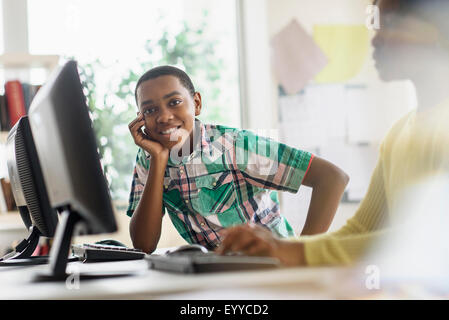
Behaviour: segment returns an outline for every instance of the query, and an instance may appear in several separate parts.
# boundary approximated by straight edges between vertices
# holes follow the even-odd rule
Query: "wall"
[[[295,104],[287,99],[304,99],[298,94],[279,97],[278,81],[271,67],[270,54],[270,39],[295,18],[311,36],[315,25],[352,25],[364,26],[367,18],[366,10],[369,0],[342,0],[338,1],[322,0],[309,1],[305,0],[267,0],[261,1],[243,0],[244,46],[243,57],[245,61],[247,104],[248,119],[247,127],[254,129],[276,129],[280,141],[298,148],[308,150],[333,162],[350,174],[351,178],[345,197],[349,201],[341,204],[331,229],[338,229],[355,211],[368,186],[370,175],[376,162],[380,141],[392,124],[415,105],[414,91],[410,83],[406,81],[386,84],[381,82],[374,67],[370,42],[375,33],[370,31],[367,56],[359,72],[353,77],[341,83],[318,85],[312,80],[306,87],[305,94],[314,91],[314,107],[307,102],[298,103],[298,109],[304,107],[308,109],[310,130],[306,130],[310,136],[303,136],[303,140],[297,139],[298,132],[292,134],[293,126],[287,127],[282,117],[281,103]],[[298,194],[281,193],[281,204],[283,212],[299,233],[305,220],[312,189],[302,186]],[[313,136],[323,130],[330,130],[323,125],[336,127],[342,125],[345,132],[338,138],[328,135],[315,145],[303,144],[303,141],[317,139]],[[301,118],[305,111],[295,114],[287,114],[290,122],[300,129],[304,122]],[[332,118],[336,109],[342,110],[338,119]],[[353,137],[353,132],[357,135],[364,137]]]

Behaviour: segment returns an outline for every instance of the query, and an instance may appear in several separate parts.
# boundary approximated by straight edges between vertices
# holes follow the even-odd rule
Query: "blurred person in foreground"
[[[305,265],[352,265],[361,260],[372,248],[373,244],[384,243],[383,249],[388,248],[389,239],[400,234],[404,241],[391,247],[390,255],[394,256],[408,249],[419,268],[425,259],[427,266],[434,264],[433,259],[443,253],[449,242],[445,241],[442,222],[448,220],[449,175],[449,0],[381,0],[374,3],[380,9],[380,27],[372,41],[376,68],[382,80],[389,81],[410,79],[415,87],[419,106],[394,124],[384,139],[379,152],[379,159],[372,175],[368,191],[353,217],[340,229],[332,233],[283,239],[276,238],[264,228],[252,225],[243,225],[224,230],[224,239],[217,251],[223,254],[234,251],[255,255],[277,257],[286,266]],[[406,233],[398,232],[401,226],[410,226],[410,220],[414,228]]]

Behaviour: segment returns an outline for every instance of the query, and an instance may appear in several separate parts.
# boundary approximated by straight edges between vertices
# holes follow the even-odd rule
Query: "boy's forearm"
[[[346,186],[350,178],[341,170],[335,170],[325,178],[318,180],[316,184],[313,186],[312,195],[306,220],[305,224],[301,233],[301,235],[308,235],[322,233],[326,232],[329,228],[335,215],[337,209]]]
[[[130,222],[130,234],[134,247],[149,253],[155,250],[161,234],[162,214],[163,182],[164,175],[166,164],[167,162],[162,159],[158,159],[152,158],[150,168],[143,192],[142,196]]]

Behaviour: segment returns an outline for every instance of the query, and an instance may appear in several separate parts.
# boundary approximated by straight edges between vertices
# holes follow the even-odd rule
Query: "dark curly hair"
[[[185,72],[178,68],[171,66],[165,65],[161,66],[155,67],[149,70],[142,75],[139,79],[136,86],[135,91],[135,96],[136,104],[138,104],[137,99],[137,91],[140,85],[145,81],[152,79],[159,78],[157,77],[168,75],[176,77],[180,82],[189,92],[193,98],[195,94],[195,89],[193,84],[189,76]]]

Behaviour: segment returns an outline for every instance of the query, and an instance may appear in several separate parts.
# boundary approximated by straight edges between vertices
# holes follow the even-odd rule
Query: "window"
[[[236,127],[240,127],[240,112],[238,78],[238,62],[235,1],[184,0],[150,1],[137,0],[121,1],[94,0],[88,1],[28,0],[29,49],[31,54],[57,54],[64,58],[74,58],[79,62],[82,78],[87,84],[87,92],[103,164],[110,185],[113,199],[128,199],[131,175],[137,149],[128,131],[127,124],[137,115],[133,94],[137,78],[150,67],[160,64],[174,64],[185,68],[203,98],[203,110],[199,118],[204,122],[218,123]]]

